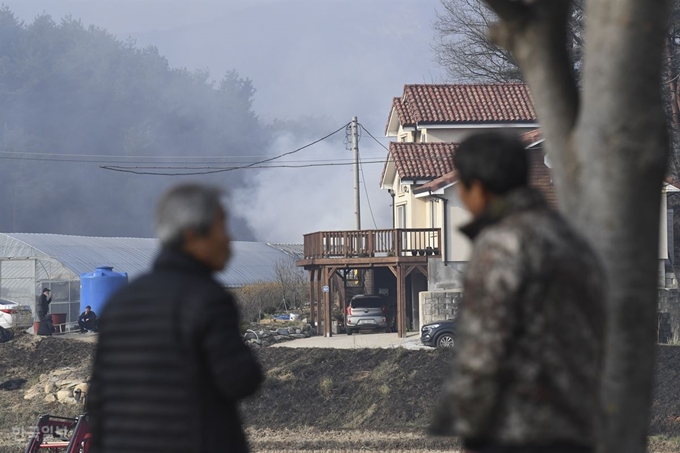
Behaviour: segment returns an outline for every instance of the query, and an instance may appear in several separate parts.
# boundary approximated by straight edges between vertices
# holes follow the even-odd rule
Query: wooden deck
[[[311,266],[344,266],[369,267],[377,265],[389,265],[397,263],[408,263],[419,264],[426,263],[428,258],[434,256],[441,256],[441,229],[389,229],[385,230],[334,231],[310,233],[304,236],[304,259],[297,261],[298,266],[307,268]]]
[[[311,233],[304,236],[304,258],[296,262],[298,267],[302,267],[309,272],[310,293],[310,320],[313,325],[318,318],[325,326],[321,331],[321,322],[317,324],[317,332],[331,337],[331,293],[334,292],[332,282],[334,275],[340,275],[342,269],[389,268],[396,280],[397,328],[398,337],[403,338],[406,334],[406,280],[412,272],[419,272],[427,278],[428,258],[441,257],[442,250],[441,229],[391,229],[380,230],[331,231]],[[345,306],[343,300],[341,308],[344,313]]]

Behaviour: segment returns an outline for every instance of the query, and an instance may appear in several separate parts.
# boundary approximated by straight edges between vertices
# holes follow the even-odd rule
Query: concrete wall
[[[462,290],[452,290],[448,291],[420,292],[420,314],[419,319],[420,323],[418,327],[419,330],[426,324],[437,321],[456,318],[462,296]]]
[[[445,263],[439,258],[430,258],[428,261],[428,291],[434,291],[460,289],[463,285],[463,275],[467,262],[451,262]]]

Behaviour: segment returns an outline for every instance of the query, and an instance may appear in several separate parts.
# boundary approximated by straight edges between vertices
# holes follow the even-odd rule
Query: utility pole
[[[351,123],[351,144],[354,157],[354,181],[355,213],[355,230],[361,230],[360,203],[359,157],[358,136],[358,120],[356,116],[353,116]]]

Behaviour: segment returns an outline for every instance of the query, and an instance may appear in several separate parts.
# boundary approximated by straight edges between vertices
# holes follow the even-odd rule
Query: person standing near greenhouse
[[[37,314],[37,321],[41,323],[37,335],[43,335],[50,336],[54,330],[51,318],[49,314],[49,306],[52,301],[51,290],[48,288],[44,288],[40,297],[36,308]]]

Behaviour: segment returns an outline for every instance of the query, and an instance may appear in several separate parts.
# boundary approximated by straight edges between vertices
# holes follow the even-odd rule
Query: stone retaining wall
[[[420,306],[420,321],[419,330],[424,325],[432,322],[455,318],[458,311],[460,301],[462,297],[462,289],[454,289],[445,291],[436,291],[422,292],[419,294]]]
[[[71,368],[62,368],[49,373],[40,375],[39,382],[27,390],[24,395],[24,399],[29,400],[40,398],[47,402],[57,402],[69,405],[84,404],[88,391],[88,377],[82,375],[83,370],[78,370]]]
[[[297,327],[284,327],[276,329],[270,329],[248,330],[245,335],[245,340],[248,345],[254,348],[266,347],[276,343],[311,337],[312,333],[312,326],[307,324],[301,328]]]

